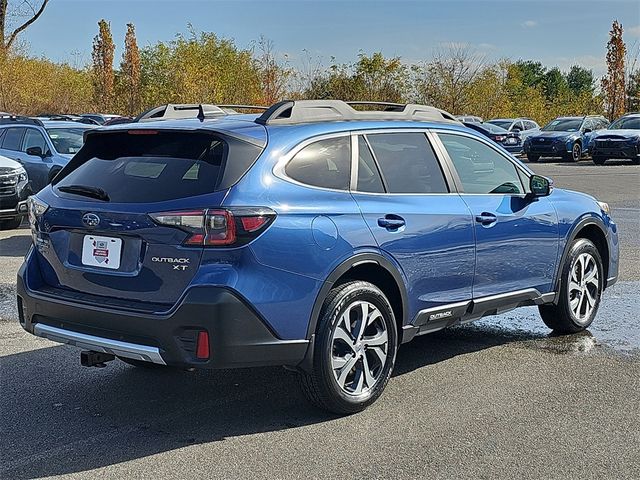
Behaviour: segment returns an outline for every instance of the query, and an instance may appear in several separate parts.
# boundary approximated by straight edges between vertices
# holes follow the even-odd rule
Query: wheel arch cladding
[[[406,321],[408,314],[408,301],[404,279],[396,267],[388,260],[381,255],[373,254],[359,254],[342,263],[333,270],[322,286],[314,304],[307,334],[307,338],[311,338],[315,334],[322,307],[329,292],[334,286],[353,280],[362,280],[374,284],[385,294],[393,310],[398,330],[398,342],[401,343],[402,328]]]
[[[604,272],[605,286],[609,271],[609,248],[606,237],[605,228],[601,220],[594,218],[587,218],[579,222],[573,229],[565,245],[562,257],[557,269],[555,283],[557,292],[559,289],[559,285],[562,269],[566,261],[571,245],[575,239],[582,238],[590,240],[596,247],[601,257]]]

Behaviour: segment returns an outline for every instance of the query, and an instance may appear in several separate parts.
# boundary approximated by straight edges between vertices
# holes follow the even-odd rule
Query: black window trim
[[[447,164],[448,168],[452,170],[458,194],[470,196],[487,195],[506,195],[524,198],[530,192],[529,185],[523,185],[524,193],[465,193],[461,180],[458,175],[452,160],[438,135],[441,134],[449,134],[467,137],[479,141],[493,150],[511,163],[514,167],[525,175],[529,179],[534,174],[509,155],[503,152],[488,140],[465,132],[454,130],[436,128],[431,130],[434,137],[434,144],[437,144],[442,159]],[[516,176],[521,180],[520,175]]]

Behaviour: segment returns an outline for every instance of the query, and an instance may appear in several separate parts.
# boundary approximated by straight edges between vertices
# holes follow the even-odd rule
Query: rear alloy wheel
[[[560,295],[557,305],[543,305],[539,307],[542,318],[546,325],[558,333],[574,333],[585,330],[593,321],[598,310],[604,284],[602,260],[598,251],[594,244],[587,239],[580,238],[573,242],[563,268],[560,286]]]
[[[540,157],[539,155],[527,154],[527,157],[528,161],[533,163],[538,162],[538,161]]]
[[[571,152],[566,155],[566,159],[573,162],[577,162],[581,159],[582,155],[582,152],[581,145],[577,142],[573,144],[573,146]]]
[[[605,161],[606,161],[606,157],[600,156],[595,156],[595,154],[592,158],[593,163],[597,165],[604,165]]]
[[[397,346],[397,330],[392,308],[383,293],[375,286],[367,282],[353,281],[334,288],[325,302],[316,337],[312,373],[302,373],[302,385],[306,396],[316,406],[335,413],[350,414],[363,410],[380,396],[390,377],[394,365]]]

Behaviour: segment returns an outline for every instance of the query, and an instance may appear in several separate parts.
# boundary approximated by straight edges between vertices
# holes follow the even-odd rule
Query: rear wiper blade
[[[107,193],[102,189],[98,187],[87,186],[81,185],[71,185],[67,186],[61,186],[57,189],[62,192],[85,196],[98,199],[104,201],[109,201],[110,199]]]

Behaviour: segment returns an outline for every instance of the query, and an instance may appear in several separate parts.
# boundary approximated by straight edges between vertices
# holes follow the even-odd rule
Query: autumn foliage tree
[[[125,46],[120,67],[120,88],[121,92],[120,97],[124,102],[123,111],[127,114],[132,116],[138,114],[140,110],[141,100],[141,68],[140,53],[138,48],[134,25],[130,22],[127,26],[127,32],[125,36]]]
[[[28,0],[14,1],[11,9],[10,7],[9,0],[0,0],[0,56],[5,56],[16,40],[19,34],[25,30],[37,20],[43,13],[49,1],[45,0],[40,1]],[[15,25],[12,24],[12,19],[17,21]]]
[[[617,21],[613,22],[611,31],[609,33],[610,38],[607,44],[607,53],[606,57],[607,67],[607,73],[601,82],[607,108],[608,117],[612,119],[616,118],[624,113],[626,100],[625,75],[625,66],[626,46],[623,40],[623,29],[622,24]]]
[[[94,101],[96,108],[103,112],[111,111],[113,102],[115,77],[113,68],[113,64],[115,47],[111,33],[110,24],[103,19],[98,22],[99,32],[95,37],[93,42],[92,59],[93,61],[92,68],[94,91]]]

